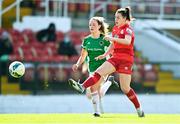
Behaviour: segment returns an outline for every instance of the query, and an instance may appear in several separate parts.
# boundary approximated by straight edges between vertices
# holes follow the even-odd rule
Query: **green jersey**
[[[98,60],[96,62],[95,57],[96,57],[100,55],[104,54],[107,48],[110,44],[110,42],[103,39],[105,37],[102,35],[98,38],[93,38],[89,35],[90,36],[85,37],[84,41],[83,39],[82,48],[86,49],[88,53],[87,60],[89,67],[89,72],[93,72],[106,61],[106,59]]]

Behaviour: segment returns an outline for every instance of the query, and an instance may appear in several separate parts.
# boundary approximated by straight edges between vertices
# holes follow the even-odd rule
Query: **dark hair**
[[[131,15],[131,11],[130,7],[127,7],[119,9],[115,12],[118,13],[119,13],[125,18],[129,21],[133,20],[132,19]]]
[[[54,32],[56,31],[56,27],[54,23],[50,23],[48,27],[48,30]]]
[[[99,26],[100,24],[101,26],[99,30],[101,33],[101,34],[106,35],[108,33],[108,29],[109,25],[106,23],[104,18],[102,17],[93,17],[89,20],[96,20]]]

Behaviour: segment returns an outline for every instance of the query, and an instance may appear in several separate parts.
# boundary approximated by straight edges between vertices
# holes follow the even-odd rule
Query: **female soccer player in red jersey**
[[[96,70],[92,76],[91,76],[81,84],[80,83],[73,80],[69,80],[72,86],[73,85],[75,89],[81,92],[82,92],[87,88],[90,86],[93,88],[97,88],[93,86],[99,81],[99,79],[105,75],[108,75],[116,71],[119,75],[119,80],[121,89],[124,93],[134,105],[137,111],[139,117],[144,117],[144,113],[142,109],[141,108],[140,104],[135,92],[134,91],[130,86],[132,70],[134,54],[133,48],[134,44],[134,33],[132,29],[129,24],[131,20],[131,15],[130,8],[126,7],[127,8],[122,8],[117,10],[115,14],[115,25],[112,30],[112,37],[108,36],[105,37],[105,39],[110,41],[112,42],[108,50],[103,54],[95,58],[98,60],[100,59],[100,60],[104,58],[111,53],[112,53],[112,55],[110,59],[109,59],[105,62]]]
[[[89,25],[90,35],[86,36],[83,40],[81,54],[77,62],[72,66],[73,71],[76,71],[78,68],[85,60],[87,57],[88,69],[89,75],[92,75],[94,71],[106,61],[106,58],[101,59],[97,60],[95,58],[100,55],[105,53],[106,49],[110,44],[110,42],[106,40],[105,41],[105,36],[108,32],[108,26],[105,22],[103,17],[92,17],[89,22]],[[88,98],[91,98],[93,104],[94,110],[94,116],[99,117],[100,115],[100,111],[103,112],[102,107],[101,99],[105,94],[108,89],[111,85],[113,83],[115,83],[112,76],[109,76],[107,81],[106,82],[107,76],[102,76],[92,90],[90,87],[86,89],[86,94]],[[99,84],[103,83],[102,84],[102,85]]]

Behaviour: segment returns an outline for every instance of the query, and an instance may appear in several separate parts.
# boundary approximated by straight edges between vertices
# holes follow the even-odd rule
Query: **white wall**
[[[173,63],[179,63],[179,64],[161,64],[161,69],[164,70],[172,71],[174,76],[175,77],[179,78],[180,76],[180,70],[179,72],[180,66],[180,44],[169,38],[155,31],[149,27],[148,23],[145,22],[141,20],[137,20],[135,23],[136,38],[135,43],[137,50],[142,51],[142,54],[146,57],[147,57],[150,62],[155,62],[168,63],[166,62]],[[176,23],[173,24],[172,22],[168,25],[176,25]],[[166,26],[163,22],[162,25]],[[179,27],[179,25],[176,26]],[[158,24],[161,25],[160,23]],[[158,26],[160,27],[162,26]]]
[[[70,95],[52,95],[32,96],[26,95],[28,96],[5,95],[1,95],[0,98],[0,113],[93,113],[93,107],[90,100],[88,100],[84,94],[82,95],[77,95],[74,94]],[[178,103],[180,103],[180,95],[163,95],[165,94],[158,95],[144,94],[140,94],[138,95],[140,102],[141,100],[142,108],[144,109],[145,113],[154,113],[179,114],[180,112],[180,107]],[[125,95],[118,93],[120,94],[113,94],[105,95],[104,99],[103,100],[103,105],[105,113],[131,113],[136,114],[136,110],[134,108],[133,104],[129,101]],[[171,108],[168,107],[171,106]]]
[[[180,20],[153,20],[149,19],[145,20],[147,19],[141,20],[139,19],[134,22],[136,23],[138,27],[136,28],[145,28],[154,27],[158,29],[176,29],[176,30],[180,29]]]
[[[71,28],[71,18],[65,17],[54,17],[46,16],[48,17],[44,16],[25,16],[24,18],[23,16],[22,22],[19,22],[21,23],[16,22],[13,24],[13,28],[18,30],[21,31],[25,29],[31,29],[36,32],[42,29],[47,28],[50,23],[54,23],[56,26],[57,31],[61,31],[65,33],[71,30],[72,26]]]

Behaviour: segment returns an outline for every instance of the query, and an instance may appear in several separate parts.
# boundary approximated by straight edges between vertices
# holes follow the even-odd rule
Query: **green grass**
[[[0,124],[62,124],[66,123],[71,124],[78,124],[82,123],[83,124],[89,123],[97,124],[95,123],[108,124],[152,124],[180,124],[180,114],[146,114],[146,117],[142,118],[137,117],[137,115],[135,114],[103,114],[102,117],[98,118],[93,117],[91,114],[0,114]]]

